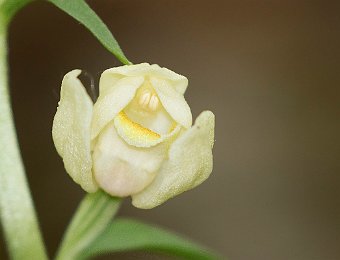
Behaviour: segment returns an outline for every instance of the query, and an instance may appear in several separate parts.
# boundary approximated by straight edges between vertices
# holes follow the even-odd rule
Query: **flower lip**
[[[164,134],[160,134],[151,130],[151,129],[145,127],[138,123],[133,121],[127,116],[125,112],[121,111],[118,115],[114,120],[114,125],[120,137],[127,143],[134,146],[139,147],[149,147],[154,146],[164,141],[174,135],[178,133],[181,127],[179,125],[173,124],[168,133]]]

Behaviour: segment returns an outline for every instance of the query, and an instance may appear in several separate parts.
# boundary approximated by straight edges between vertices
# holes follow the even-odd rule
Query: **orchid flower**
[[[94,104],[79,79],[80,70],[74,70],[66,74],[62,82],[60,102],[54,119],[52,133],[56,148],[63,160],[66,170],[73,180],[77,183],[86,191],[91,193],[101,189],[112,196],[121,197],[131,196],[133,206],[140,208],[152,208],[181,193],[195,187],[208,178],[212,171],[213,164],[212,151],[214,140],[214,114],[209,111],[205,111],[200,114],[193,125],[191,111],[184,97],[188,82],[187,78],[172,71],[154,64],[142,63],[143,64],[121,66],[106,70],[102,73],[99,84],[99,98]]]

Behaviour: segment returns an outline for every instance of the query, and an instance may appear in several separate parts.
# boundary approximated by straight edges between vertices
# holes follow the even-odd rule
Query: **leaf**
[[[1,4],[0,5],[0,10],[2,14],[6,17],[6,21],[8,21],[14,16],[16,12],[22,8],[27,4],[33,1],[34,0],[6,0]]]
[[[112,197],[102,191],[98,191],[95,193],[90,193],[86,195],[80,204],[65,234],[55,259],[59,260],[66,259],[78,259],[78,255],[102,233],[117,212],[121,203],[121,199]]]
[[[93,243],[88,246],[89,247],[80,254],[80,259],[85,259],[107,253],[128,251],[133,250],[141,250],[162,253],[187,259],[218,259],[219,257],[208,250],[181,237],[160,228],[139,222],[135,220],[118,218],[106,228],[106,229]]]
[[[126,57],[120,47],[118,43],[113,36],[107,27],[103,22],[97,15],[88,5],[84,0],[47,0],[84,25],[88,30],[92,32],[95,37],[101,42],[104,47],[112,53],[124,64],[132,64]]]

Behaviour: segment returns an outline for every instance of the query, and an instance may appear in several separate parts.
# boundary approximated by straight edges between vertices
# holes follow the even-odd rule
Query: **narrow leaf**
[[[88,30],[92,32],[95,37],[101,42],[104,47],[112,53],[124,64],[132,64],[125,56],[118,43],[113,36],[107,27],[103,22],[97,15],[88,5],[84,0],[47,0],[84,25]]]
[[[179,257],[182,257],[186,259],[218,259],[218,256],[210,252],[206,249],[166,230],[130,219],[123,219],[121,218],[116,220],[106,228],[106,230],[85,250],[84,250],[80,256],[81,259],[84,259],[107,253],[128,251],[135,250],[140,250],[166,254]]]
[[[5,1],[0,1],[0,11],[6,18],[6,22],[10,20],[15,14],[15,13],[26,5],[30,2],[34,1],[32,0],[3,0]]]
[[[121,199],[112,197],[102,191],[98,191],[95,193],[90,193],[85,196],[78,208],[66,232],[57,254],[56,258],[57,260],[68,259],[78,259],[77,255],[81,252],[100,235],[117,212],[120,205]]]

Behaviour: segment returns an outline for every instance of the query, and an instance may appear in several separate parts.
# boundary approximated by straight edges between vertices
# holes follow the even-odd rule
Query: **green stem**
[[[22,260],[29,259],[47,259],[46,253],[42,239],[31,196],[26,178],[15,129],[9,94],[7,74],[7,18],[0,12],[0,215],[3,229],[9,252],[11,259],[18,259]]]
[[[56,257],[57,260],[65,260],[78,259],[80,254],[93,242],[96,237],[102,233],[119,209],[121,199],[112,197],[102,191],[91,194],[87,194],[80,204],[66,232]]]

